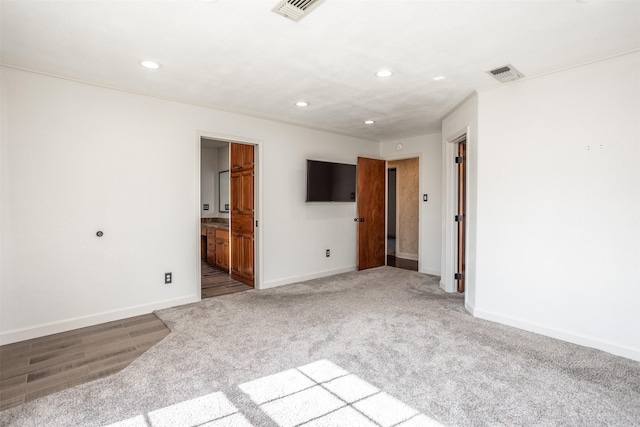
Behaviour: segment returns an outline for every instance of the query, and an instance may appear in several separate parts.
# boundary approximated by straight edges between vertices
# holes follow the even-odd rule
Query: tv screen
[[[356,165],[311,160],[307,160],[307,202],[355,202],[356,198]]]

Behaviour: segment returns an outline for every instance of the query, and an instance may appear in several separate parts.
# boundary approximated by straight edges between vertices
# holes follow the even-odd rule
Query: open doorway
[[[419,243],[419,159],[414,157],[409,159],[397,160],[387,162],[387,265],[410,270],[418,271]]]
[[[231,209],[230,176],[230,142],[205,138],[201,138],[200,155],[201,164],[200,171],[200,230],[201,248],[200,252],[201,272],[201,299],[253,289],[252,287],[231,278],[230,274],[231,266],[232,249],[230,243],[230,213]]]

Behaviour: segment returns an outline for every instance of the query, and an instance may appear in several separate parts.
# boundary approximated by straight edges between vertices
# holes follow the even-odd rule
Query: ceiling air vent
[[[297,22],[322,3],[325,1],[323,0],[281,0],[272,10],[272,11],[287,18]]]
[[[510,64],[493,70],[488,71],[488,73],[501,82],[506,82],[516,80],[525,76],[511,65]]]

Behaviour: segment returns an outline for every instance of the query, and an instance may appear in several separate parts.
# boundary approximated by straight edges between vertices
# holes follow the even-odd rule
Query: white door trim
[[[443,206],[443,219],[442,262],[440,287],[447,292],[457,292],[457,286],[454,276],[456,268],[457,244],[456,228],[454,218],[456,212],[457,190],[457,169],[455,165],[455,158],[457,155],[457,143],[463,140],[469,141],[470,126],[467,126],[447,138],[443,148],[444,175],[443,186],[444,201]],[[467,258],[468,251],[464,254]],[[464,264],[468,265],[467,259]],[[468,183],[468,173],[467,175],[467,185]]]
[[[384,157],[386,169],[388,171],[390,161],[405,160],[413,159],[417,158],[419,163],[418,176],[419,187],[417,196],[421,201],[421,196],[424,192],[422,178],[422,172],[423,164],[422,153],[418,152],[419,153],[409,153],[398,156],[394,156]],[[418,271],[421,271],[420,248],[422,247],[423,231],[423,221],[419,220],[422,218],[423,203],[419,202],[418,225],[418,252],[417,256],[418,266]],[[398,240],[399,236],[399,223],[398,219],[399,209],[398,186],[399,182],[398,178],[398,174],[396,171],[396,255],[397,257],[399,244]],[[385,188],[387,199],[388,201],[388,184],[386,183]],[[387,225],[388,217],[385,220],[385,231]]]

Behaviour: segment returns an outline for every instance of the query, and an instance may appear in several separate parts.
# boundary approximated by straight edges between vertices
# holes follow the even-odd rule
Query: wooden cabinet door
[[[228,242],[222,239],[216,239],[216,267],[224,271],[229,271],[229,260],[228,249],[229,247]]]
[[[207,227],[206,238],[207,245],[206,254],[206,262],[213,266],[215,265],[216,260],[216,256],[215,249],[216,251],[215,242],[215,229],[211,228],[212,227]]]
[[[215,242],[213,239],[209,240],[208,238],[207,243],[207,254],[206,259],[207,263],[213,266],[215,266],[216,260],[216,251]]]

